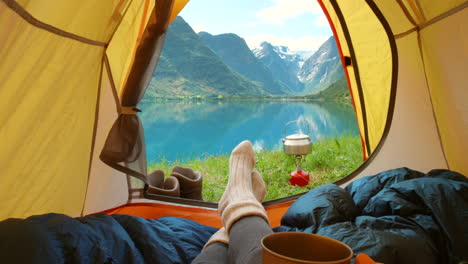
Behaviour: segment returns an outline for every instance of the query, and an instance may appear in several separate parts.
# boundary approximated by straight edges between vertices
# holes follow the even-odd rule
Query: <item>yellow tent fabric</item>
[[[0,0],[0,138],[1,142],[0,166],[3,170],[0,179],[0,219],[52,212],[64,213],[74,216],[106,209],[126,202],[126,181],[123,175],[105,166],[97,157],[116,114],[116,106],[128,75],[140,39],[156,0],[53,1],[49,0]],[[365,157],[370,159],[354,174],[360,176],[400,166],[423,170],[436,167],[447,168],[468,175],[468,103],[467,75],[468,63],[468,2],[464,0],[433,1],[429,0],[320,0],[333,27],[342,55],[351,58],[352,63],[346,69],[363,143]],[[189,0],[176,0],[171,16],[173,20]],[[105,60],[109,61],[109,72],[104,65]]]
[[[468,146],[468,106],[464,98],[468,98],[467,79],[464,69],[468,68],[467,43],[468,2],[463,0],[440,1],[418,0],[406,0],[396,1],[399,5],[389,6],[388,1],[376,1],[384,15],[388,20],[397,41],[407,38],[412,38],[412,43],[398,46],[399,51],[405,49],[410,45],[417,45],[418,49],[413,55],[415,60],[421,60],[423,66],[422,70],[425,77],[425,82],[431,102],[433,115],[436,123],[439,139],[448,168],[468,175],[468,160],[466,156],[466,150]]]
[[[58,35],[31,25],[11,9],[6,6],[4,2],[0,2],[0,37],[2,45],[0,52],[2,59],[0,66],[1,86],[0,93],[2,109],[0,113],[2,148],[0,156],[0,164],[4,169],[1,177],[0,198],[3,202],[0,218],[19,217],[53,211],[75,214],[80,211],[83,203],[93,138],[94,119],[101,67],[101,63],[104,47],[85,43]]]
[[[420,0],[376,1],[346,1],[324,0],[320,2],[324,8],[334,29],[343,56],[350,56],[353,60],[352,65],[345,68],[349,81],[350,90],[353,97],[359,128],[364,142],[365,156],[370,155],[381,147],[390,130],[393,119],[405,119],[404,115],[412,116],[411,112],[394,114],[393,108],[401,99],[398,95],[407,92],[402,90],[409,83],[415,84],[412,79],[421,74],[423,81],[418,84],[423,88],[419,95],[414,93],[410,95],[425,98],[427,92],[431,111],[426,111],[426,102],[419,106],[419,111],[425,111],[424,117],[417,116],[426,120],[420,127],[433,127],[428,123],[435,122],[435,129],[417,131],[418,135],[412,136],[409,130],[406,136],[402,133],[403,126],[409,128],[413,125],[407,122],[397,129],[400,137],[399,147],[412,146],[411,139],[422,151],[427,145],[440,144],[426,149],[432,153],[433,158],[428,158],[426,163],[434,166],[447,167],[465,174],[468,172],[468,161],[464,153],[468,147],[467,104],[463,102],[468,90],[463,88],[467,77],[462,73],[467,67],[466,46],[467,26],[467,2],[462,0],[437,2]],[[412,57],[409,62],[421,62],[421,67],[412,67],[408,69],[419,71],[408,75],[404,72],[398,76],[400,55],[407,49],[412,49],[412,53],[406,53]],[[413,42],[401,42],[402,38],[411,38]],[[382,169],[386,167],[383,160],[377,167]],[[395,148],[390,155],[400,155]],[[420,99],[412,97],[413,103]],[[397,162],[410,167],[411,162],[407,165],[403,162]],[[419,154],[423,158],[430,154]],[[392,164],[387,156],[387,163]],[[421,122],[413,120],[415,124]],[[415,43],[417,50],[413,49]],[[442,155],[437,154],[442,150]]]
[[[59,212],[71,215],[79,215],[83,208],[94,141],[103,61],[106,50],[119,45],[118,34],[128,26],[127,32],[138,31],[146,23],[141,21],[142,12],[141,8],[146,1],[109,1],[52,1],[48,0],[36,1],[15,1],[5,0],[0,2],[0,54],[2,58],[0,65],[1,88],[0,92],[2,109],[0,113],[2,149],[0,156],[0,164],[4,169],[1,177],[0,196],[2,203],[0,218],[19,217],[49,212]],[[110,54],[109,58],[115,76],[124,76],[126,68],[118,66],[118,61],[123,61],[119,54]],[[137,35],[127,35],[124,43],[119,48],[131,55],[137,41]],[[174,18],[189,0],[176,1],[172,16]]]
[[[468,7],[463,10],[453,15],[447,19],[436,24],[424,28],[420,33],[421,51],[422,52],[426,70],[427,82],[429,87],[443,147],[448,164],[451,169],[462,172],[466,175],[468,174],[468,160],[467,156],[468,142],[468,111],[467,107],[468,91],[468,84],[466,81],[466,74],[468,67],[468,30],[466,25],[468,14]]]
[[[365,143],[364,147],[366,156],[372,153],[375,149],[380,141],[385,127],[390,100],[390,90],[392,78],[392,53],[386,32],[371,8],[367,4],[357,1],[343,1],[339,3],[332,1],[322,1],[328,13],[334,15],[330,17],[334,26],[337,30],[337,37],[342,49],[343,55],[353,58],[352,65],[346,68],[350,81],[350,88],[353,95],[355,108],[359,127],[361,133],[364,137]],[[384,87],[388,89],[378,89]],[[347,18],[345,23],[342,22]]]

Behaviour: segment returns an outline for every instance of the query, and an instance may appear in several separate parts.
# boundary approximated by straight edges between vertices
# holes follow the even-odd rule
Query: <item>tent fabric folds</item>
[[[340,44],[340,53],[342,57],[346,56],[352,58],[352,65],[344,67],[349,83],[350,91],[353,96],[353,101],[357,115],[358,126],[364,141],[363,146],[366,158],[374,151],[380,141],[386,124],[390,101],[393,74],[396,66],[393,60],[396,55],[392,49],[390,36],[369,5],[365,4],[361,1],[339,1],[320,1],[327,14],[337,36],[337,40]],[[385,87],[385,89],[376,89],[376,87]]]
[[[189,0],[106,0],[100,1],[0,0],[0,162],[2,170],[0,181],[1,219],[54,212],[75,216],[91,214],[135,202],[159,203],[151,200],[142,199],[146,171],[145,148],[140,121],[135,114],[163,44],[165,29],[184,7]],[[423,172],[437,168],[450,169],[468,176],[468,103],[467,75],[468,63],[468,2],[464,0],[437,1],[425,0],[318,0],[332,27],[348,81],[363,146],[365,162],[357,171],[344,179],[343,183],[396,167],[410,167]],[[159,206],[162,215],[187,210],[183,205],[174,210]],[[140,180],[128,179],[133,172]],[[345,66],[345,57],[352,63]]]
[[[0,190],[0,196],[4,204],[0,213],[0,218],[19,217],[47,212],[59,212],[76,216],[82,212],[87,192],[92,155],[96,137],[99,110],[115,116],[100,105],[101,84],[113,82],[118,92],[123,85],[122,76],[127,76],[130,58],[121,54],[133,54],[132,49],[137,46],[138,32],[145,28],[155,1],[60,1],[15,1],[5,0],[0,2],[0,51],[2,58],[0,69],[2,110],[0,114],[2,146],[0,165],[4,168]],[[103,80],[104,56],[108,56],[112,76],[120,78],[116,80]],[[168,19],[173,19],[188,1],[176,1]],[[111,124],[100,124],[109,127],[102,132],[107,134]]]
[[[348,1],[324,0],[320,2],[338,39],[341,57],[351,57],[352,65],[345,67],[363,143],[364,150],[370,164],[356,174],[362,175],[375,173],[395,166],[411,166],[426,170],[433,168],[449,168],[466,174],[468,170],[466,155],[468,133],[467,112],[468,106],[461,98],[467,98],[466,77],[462,69],[468,68],[468,60],[466,55],[467,11],[468,3],[462,0],[439,3],[421,0],[375,1]]]
[[[90,44],[56,34],[32,25],[7,5],[6,1],[0,1],[0,54],[2,58],[0,65],[0,99],[2,107],[0,114],[0,134],[2,148],[0,159],[0,164],[3,168],[0,189],[0,197],[2,201],[1,218],[25,216],[50,211],[56,211],[76,215],[81,209],[86,191],[87,177],[92,147],[94,123],[102,64],[102,57],[105,50],[103,46]],[[32,6],[30,12],[35,10]],[[40,6],[36,8],[42,10]]]
[[[112,167],[146,183],[147,171],[146,156],[143,129],[140,119],[136,114],[138,110],[136,106],[142,98],[154,72],[162,49],[165,37],[165,33],[169,24],[170,15],[174,4],[174,0],[161,0],[157,1],[147,26],[141,37],[140,44],[136,50],[134,61],[130,70],[121,98],[121,103],[118,108],[120,113],[110,131],[100,157],[103,162]],[[133,182],[129,180],[130,190],[135,190]],[[123,162],[125,165],[118,164]],[[129,193],[131,198],[132,192]]]

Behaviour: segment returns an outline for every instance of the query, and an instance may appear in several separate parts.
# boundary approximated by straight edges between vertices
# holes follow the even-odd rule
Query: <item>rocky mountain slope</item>
[[[200,32],[198,34],[205,44],[217,54],[223,61],[227,65],[248,79],[261,83],[263,90],[272,94],[282,95],[290,93],[288,86],[281,82],[274,79],[273,75],[269,68],[264,65],[260,60],[256,58],[248,46],[244,39],[235,34],[230,33],[217,35],[212,35],[206,32]]]
[[[267,42],[262,42],[260,47],[253,50],[254,55],[269,68],[275,78],[288,86],[290,90],[294,93],[298,93],[303,91],[304,86],[297,76],[297,74],[300,69],[300,65],[303,60],[299,55],[290,52],[288,48],[283,46],[275,46]]]
[[[299,79],[305,84],[304,93],[309,94],[313,94],[322,91],[344,76],[344,73],[334,38],[330,37],[325,43],[321,45],[319,49],[308,59],[304,63],[298,74]]]
[[[274,96],[300,96],[316,94],[328,95],[341,94],[342,89],[337,89],[337,81],[342,79],[344,75],[334,38],[330,37],[319,49],[310,56],[311,51],[292,51],[286,46],[275,46],[265,41],[257,48],[250,50],[244,39],[237,35],[231,33],[215,35],[205,32],[195,33],[191,27],[181,17],[177,17],[169,28],[165,44],[155,73],[145,96],[154,98],[163,97],[251,97]],[[334,84],[333,90],[328,93],[319,93]]]
[[[201,39],[181,17],[177,17],[169,28],[163,50],[158,65],[146,94],[147,97],[167,97],[190,96],[254,96],[269,95],[269,93],[264,91],[261,85],[246,78],[226,65],[218,55],[205,45]]]

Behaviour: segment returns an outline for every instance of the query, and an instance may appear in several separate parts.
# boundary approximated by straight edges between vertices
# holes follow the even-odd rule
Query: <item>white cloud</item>
[[[281,24],[285,21],[292,18],[299,16],[306,13],[318,14],[322,14],[322,10],[317,1],[309,0],[271,0],[274,5],[264,9],[260,10],[256,15],[259,20],[257,23],[268,24]]]
[[[318,26],[323,26],[328,27],[330,26],[328,21],[325,15],[323,15],[319,16],[315,21],[315,24]]]
[[[293,50],[297,51],[306,50],[314,51],[318,49],[329,37],[318,37],[318,38],[310,36],[305,36],[301,38],[297,38],[287,37],[279,38],[272,35],[256,35],[254,36],[249,36],[244,38],[251,49],[257,47],[264,41],[270,42],[274,45],[279,46],[286,46]]]

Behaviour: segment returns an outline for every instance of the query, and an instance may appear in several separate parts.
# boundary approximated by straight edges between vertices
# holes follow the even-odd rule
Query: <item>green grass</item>
[[[331,183],[347,175],[356,169],[362,162],[362,151],[360,141],[358,137],[348,136],[343,136],[336,138],[330,138],[314,143],[312,149],[312,153],[307,155],[302,165],[303,170],[308,172],[312,178],[309,185],[304,187],[290,186],[288,183],[289,173],[295,169],[295,161],[293,156],[287,155],[281,151],[260,151],[256,153],[257,162],[256,168],[262,175],[267,186],[267,195],[266,200],[270,200],[304,192],[324,184]],[[185,162],[170,162],[163,160],[158,163],[152,163],[149,167],[149,172],[157,169],[161,169],[165,171],[168,176],[173,166],[177,165],[189,167],[201,172],[203,176],[203,199],[209,201],[218,201],[222,195],[228,180],[228,174],[229,170],[228,165],[229,155],[223,156],[210,156],[204,159],[200,158]]]

